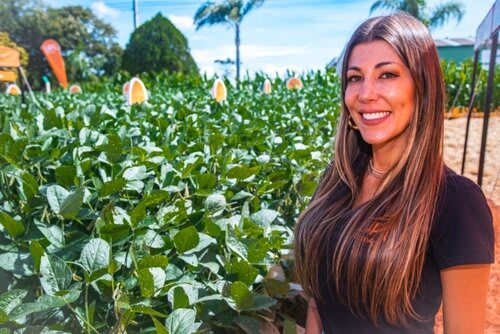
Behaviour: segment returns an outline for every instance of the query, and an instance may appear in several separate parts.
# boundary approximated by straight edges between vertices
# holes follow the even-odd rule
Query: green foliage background
[[[132,34],[123,54],[123,59],[122,64],[123,69],[134,75],[140,73],[158,72],[165,71],[171,73],[177,73],[194,74],[198,72],[197,66],[194,60],[190,54],[187,40],[184,36],[169,20],[158,13],[157,15],[137,28]]]
[[[228,100],[220,105],[209,96],[212,80],[198,77],[172,76],[150,76],[145,82],[151,89],[151,100],[143,105],[126,106],[119,87],[103,86],[100,93],[38,95],[41,106],[19,106],[18,99],[0,96],[0,269],[0,323],[5,334],[16,330],[103,333],[113,332],[170,333],[212,332],[217,333],[254,333],[281,328],[292,334],[297,322],[304,324],[305,304],[291,277],[291,247],[295,220],[315,189],[317,177],[330,158],[331,140],[338,114],[338,87],[336,74],[316,72],[303,77],[305,88],[300,91],[287,91],[283,79],[274,80],[272,95],[259,92],[265,77],[243,81],[238,92],[230,86]]]

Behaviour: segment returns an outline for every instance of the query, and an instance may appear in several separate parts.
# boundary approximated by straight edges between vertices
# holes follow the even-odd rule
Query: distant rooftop
[[[450,46],[448,47],[459,46],[473,46],[474,44],[474,39],[470,38],[448,38],[444,39],[435,39],[435,43],[436,47],[443,47]]]

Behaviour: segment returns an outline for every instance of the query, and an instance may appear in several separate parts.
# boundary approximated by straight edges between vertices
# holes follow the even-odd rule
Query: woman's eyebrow
[[[375,68],[379,68],[387,65],[398,64],[399,66],[399,63],[398,62],[390,61],[385,61],[387,62],[382,62],[375,65]],[[349,66],[348,69],[349,70],[361,71],[361,68],[357,66]]]

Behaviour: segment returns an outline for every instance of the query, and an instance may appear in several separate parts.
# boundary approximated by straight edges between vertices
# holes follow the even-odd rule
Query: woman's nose
[[[371,101],[376,99],[378,95],[376,84],[377,83],[373,80],[368,78],[365,78],[362,82],[359,88],[359,92],[358,96],[360,101],[363,102]]]

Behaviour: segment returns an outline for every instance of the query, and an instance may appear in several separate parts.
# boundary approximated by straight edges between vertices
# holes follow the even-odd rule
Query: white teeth
[[[363,113],[362,115],[364,119],[369,120],[373,120],[383,118],[389,115],[391,113],[389,112],[378,112],[374,113]]]

